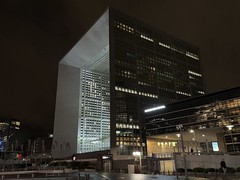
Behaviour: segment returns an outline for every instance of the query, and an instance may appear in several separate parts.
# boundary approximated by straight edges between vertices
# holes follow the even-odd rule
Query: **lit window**
[[[170,46],[165,44],[161,42],[159,42],[159,46],[160,45],[166,48],[170,49]]]
[[[187,96],[191,96],[191,94],[185,92],[177,91],[175,92],[178,94],[179,94]]]
[[[202,91],[196,91],[200,94],[206,94]]]
[[[203,75],[200,74],[189,70],[188,73],[193,75],[201,77]]]
[[[153,39],[146,36],[142,34],[141,35],[140,37],[144,39],[149,41],[154,42],[154,40]]]
[[[199,60],[199,57],[197,55],[187,51],[186,54],[186,56],[190,57],[194,59]]]

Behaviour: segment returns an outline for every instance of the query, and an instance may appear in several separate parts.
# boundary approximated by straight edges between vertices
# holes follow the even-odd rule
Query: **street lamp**
[[[191,128],[190,133],[193,133],[193,139],[191,140],[193,140],[196,147],[196,152],[198,152],[197,144],[196,135],[195,131],[192,129]]]
[[[176,129],[180,131],[181,142],[182,146],[183,158],[184,162],[185,176],[187,180],[188,178],[187,165],[186,161],[186,157],[184,145],[183,142],[184,144],[182,132],[183,130],[183,126],[184,125],[180,124],[176,126]]]
[[[135,158],[139,158],[139,164],[140,174],[141,172],[142,165],[141,158],[141,152],[139,151],[135,151],[134,150],[133,155]]]
[[[233,149],[234,153],[235,152],[235,148],[233,142],[232,130],[234,126],[232,125],[228,125],[225,127],[227,127],[230,133],[231,141]]]

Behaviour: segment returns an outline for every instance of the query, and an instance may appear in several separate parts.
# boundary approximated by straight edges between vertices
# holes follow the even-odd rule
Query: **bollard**
[[[85,174],[85,179],[88,180],[90,179],[90,174]]]
[[[19,174],[17,174],[17,179],[19,179]]]
[[[78,180],[82,179],[80,177],[80,171],[78,174]]]
[[[32,174],[32,177],[34,177],[34,174]]]
[[[85,179],[88,180],[87,174],[85,172]]]
[[[4,179],[4,175],[2,175],[2,179]]]

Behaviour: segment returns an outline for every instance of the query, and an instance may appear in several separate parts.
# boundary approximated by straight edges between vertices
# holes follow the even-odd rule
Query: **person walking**
[[[226,162],[224,160],[223,158],[220,164],[220,165],[223,170],[224,176],[226,174],[227,170]]]

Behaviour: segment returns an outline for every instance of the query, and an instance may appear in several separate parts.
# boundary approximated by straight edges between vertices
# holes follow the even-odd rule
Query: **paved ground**
[[[175,176],[155,175],[145,174],[131,174],[113,173],[109,174],[103,173],[89,173],[90,177],[90,180],[177,180],[177,177]],[[240,180],[240,176],[237,176],[229,174],[225,175],[225,176],[221,174],[222,175],[218,175],[218,177],[213,176],[211,177],[204,178],[200,177],[188,177],[188,180]],[[179,176],[179,180],[184,180],[186,179],[185,176]]]
[[[115,173],[108,174],[106,173],[89,173],[90,177],[90,180],[125,180],[177,180],[176,176],[171,176],[159,175],[141,174],[133,174]],[[197,178],[189,177],[189,180],[208,180],[205,178]],[[182,176],[179,177],[180,180],[184,180],[186,178]]]
[[[37,180],[177,180],[176,176],[159,175],[145,174],[135,174],[117,173],[113,173],[107,174],[109,173],[88,172],[80,172],[80,174],[75,172],[73,173],[59,173],[54,174],[38,173],[34,174],[34,178],[31,174],[21,174],[18,176],[16,171],[8,172],[13,174],[4,175],[4,176],[1,175],[0,179],[5,179],[9,180],[12,179],[16,179]],[[240,180],[240,175],[238,176],[233,175],[235,174],[228,174],[224,176],[223,174],[219,174],[218,177],[213,176],[211,177],[204,178],[200,177],[188,177],[188,180]],[[179,180],[185,180],[187,179],[183,176],[179,176]]]

